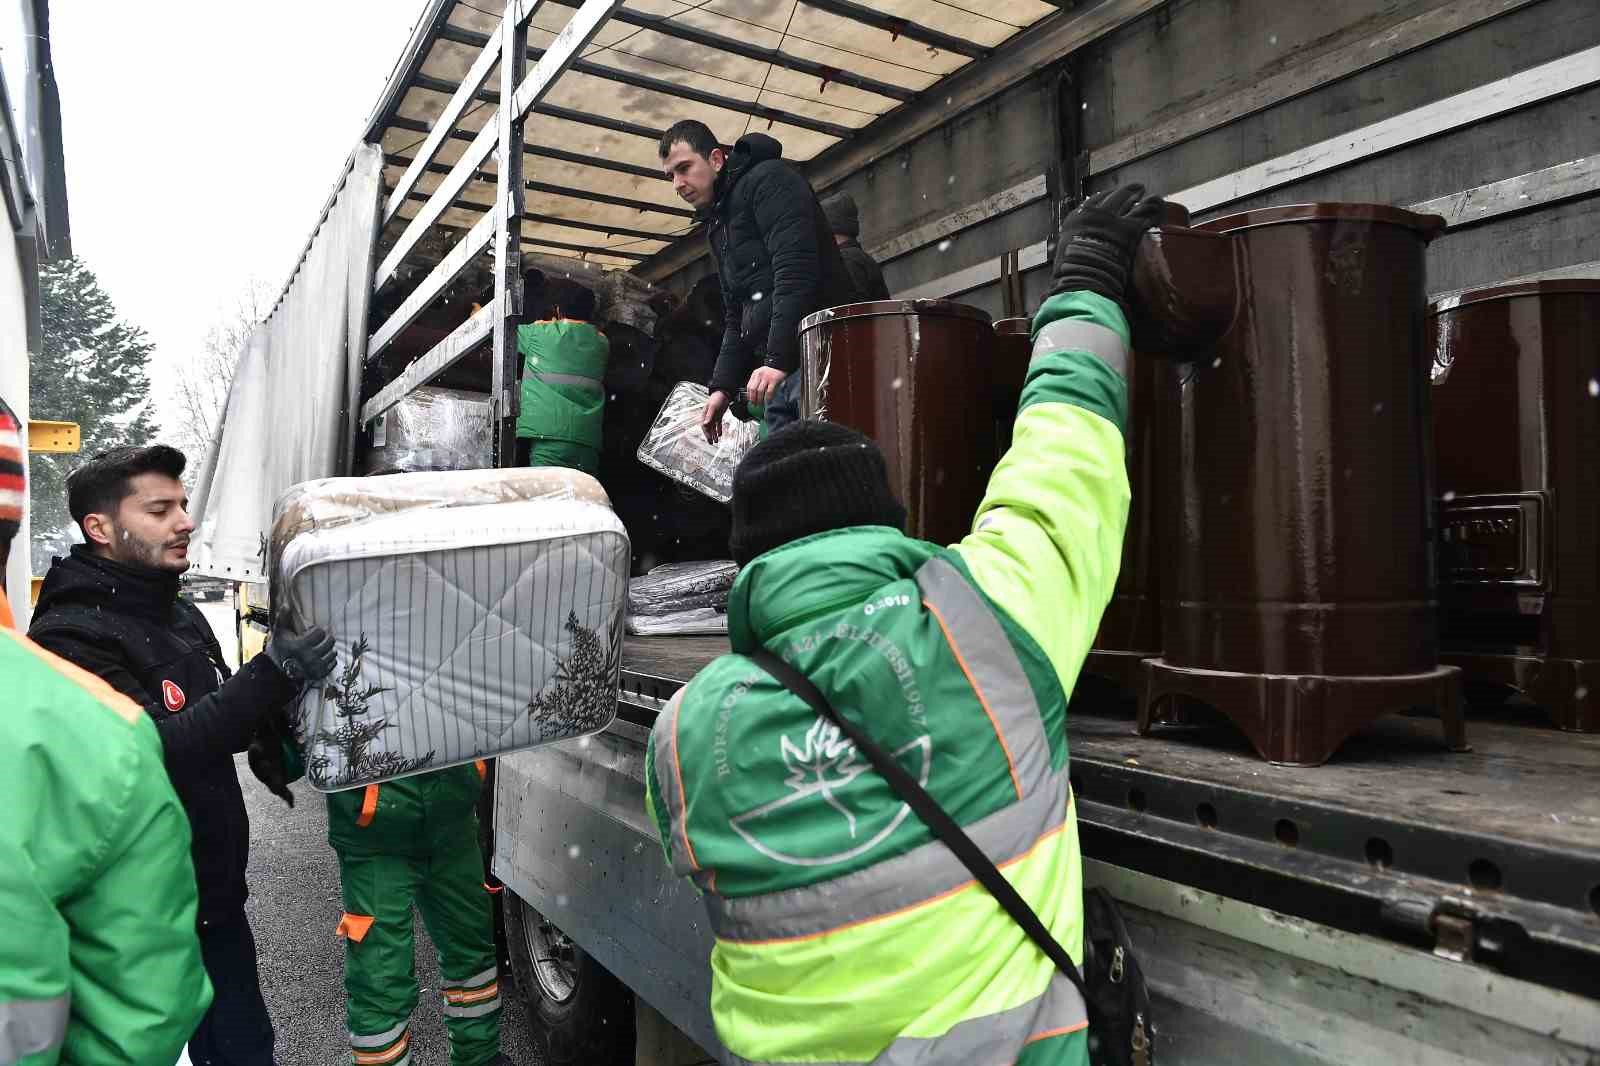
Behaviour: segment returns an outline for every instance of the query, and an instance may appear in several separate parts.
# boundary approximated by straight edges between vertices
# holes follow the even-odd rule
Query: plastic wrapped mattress
[[[630,549],[628,537],[596,480],[579,472],[551,467],[326,479],[294,487],[278,501],[269,545],[275,607],[287,607],[291,626],[325,625],[338,641],[339,662],[334,674],[302,695],[292,715],[312,786],[325,791],[354,787],[574,737],[604,728],[615,715]]]

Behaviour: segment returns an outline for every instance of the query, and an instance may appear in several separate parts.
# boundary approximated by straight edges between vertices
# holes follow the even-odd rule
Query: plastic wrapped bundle
[[[363,470],[372,475],[406,472],[481,469],[493,466],[489,400],[488,394],[442,388],[420,387],[384,414],[374,428],[373,444],[364,457]]]
[[[325,626],[338,642],[339,666],[322,684],[303,693],[292,715],[312,786],[327,792],[498,755],[603,729],[615,713],[630,548],[626,533],[596,480],[579,472],[554,467],[327,479],[294,487],[278,501],[269,545],[274,605],[288,608],[291,626]]]
[[[629,580],[628,609],[630,615],[659,616],[687,610],[708,608],[725,611],[729,594],[738,571],[737,565],[730,560],[665,564],[652,569],[644,576]]]
[[[727,611],[713,608],[696,608],[655,615],[630,615],[627,621],[627,629],[630,634],[638,636],[653,636],[674,635],[679,636],[724,634],[728,632]]]
[[[700,428],[700,418],[709,394],[705,386],[681,381],[671,391],[637,452],[638,459],[646,465],[722,503],[731,500],[733,472],[745,453],[758,441],[759,423],[742,421],[726,411],[723,416],[721,440],[714,445],[707,442]]]

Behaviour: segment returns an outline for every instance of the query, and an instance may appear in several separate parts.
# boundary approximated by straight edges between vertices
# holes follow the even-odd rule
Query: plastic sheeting
[[[189,548],[196,571],[234,580],[262,580],[267,533],[275,499],[292,485],[337,474],[348,467],[353,419],[345,414],[355,407],[365,349],[372,249],[381,189],[382,154],[374,146],[362,145],[353,153],[343,183],[336,192],[282,296],[268,317],[256,327],[240,357],[223,416],[192,495],[197,527]]]
[[[362,468],[369,475],[403,472],[485,469],[493,466],[490,402],[486,393],[422,386],[379,417],[372,446],[363,457]]]
[[[637,451],[638,459],[649,467],[722,503],[731,501],[733,473],[743,456],[759,439],[759,422],[739,420],[730,412],[724,411],[721,436],[717,444],[708,443],[700,427],[700,418],[709,395],[706,386],[690,382],[679,382],[671,391]]]
[[[615,716],[629,550],[627,534],[596,480],[578,471],[523,468],[328,479],[296,487],[279,502],[271,540],[274,606],[288,611],[287,625],[324,625],[336,640],[339,662],[332,676],[305,691],[292,718],[313,787],[329,792],[484,758],[600,730]]]

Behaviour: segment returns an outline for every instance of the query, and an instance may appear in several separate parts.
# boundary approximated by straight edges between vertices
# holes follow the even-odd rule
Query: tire
[[[634,1066],[635,1042],[634,998],[632,992],[538,912],[508,888],[500,894],[509,955],[518,992],[528,1009],[550,1066],[578,1063],[600,1066]]]

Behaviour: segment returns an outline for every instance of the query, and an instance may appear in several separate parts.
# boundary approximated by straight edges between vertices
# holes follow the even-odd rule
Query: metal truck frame
[[[1512,279],[1600,276],[1600,9],[1590,0],[1051,0],[1007,0],[982,14],[953,4],[808,0],[748,5],[628,5],[619,0],[510,0],[498,16],[456,0],[430,0],[362,138],[385,151],[367,326],[351,355],[364,377],[351,439],[425,383],[472,381],[492,396],[496,463],[512,461],[522,269],[530,261],[596,278],[596,268],[621,269],[679,294],[710,270],[689,213],[660,186],[653,141],[672,116],[776,127],[818,192],[849,189],[872,226],[867,242],[898,298],[955,297],[1002,316],[1028,313],[1044,291],[1056,220],[1087,192],[1138,179],[1205,219],[1227,210],[1316,199],[1378,201],[1443,215],[1449,228],[1428,252],[1435,294]],[[1308,770],[1267,766],[1226,738],[1140,738],[1105,700],[1081,693],[1068,726],[1087,875],[1125,903],[1158,1002],[1162,1060],[1176,1063],[1595,1062],[1600,1042],[1600,740],[1518,722],[1474,720],[1471,754],[1444,753],[1423,722],[1395,715],[1350,742],[1332,765]],[[708,929],[691,886],[670,876],[643,808],[643,749],[656,712],[725,642],[703,638],[629,639],[617,720],[601,734],[500,759],[495,796],[493,872],[502,880],[512,963],[543,1024],[579,1033],[630,1033],[636,997],[713,1055],[720,1051],[709,1015]],[[493,286],[470,314],[455,293]]]

